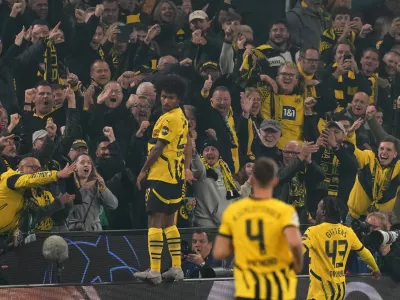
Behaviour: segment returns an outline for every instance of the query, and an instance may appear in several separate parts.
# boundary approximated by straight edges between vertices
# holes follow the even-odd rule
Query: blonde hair
[[[368,214],[368,215],[366,219],[367,220],[370,218],[375,218],[381,222],[381,226],[382,230],[386,231],[390,229],[390,225],[389,220],[386,214],[385,214],[381,212],[375,212]]]
[[[248,97],[253,93],[258,93],[261,98],[261,93],[257,88],[253,87],[247,87],[245,90],[245,96]]]
[[[77,163],[78,159],[83,156],[87,156],[89,159],[91,163],[92,167],[91,172],[88,177],[87,182],[95,180],[99,178],[100,176],[91,157],[90,158],[89,154],[81,153],[75,158],[74,163]],[[76,180],[78,184],[79,182],[79,188],[81,188],[80,182],[80,178],[78,176],[76,171],[74,174],[74,176]]]
[[[174,11],[174,17],[172,23],[176,24],[177,19],[178,15],[178,9],[176,5],[171,1],[167,0],[164,0],[160,1],[154,10],[153,15],[153,19],[158,22],[163,23],[163,22],[161,19],[161,13],[162,5],[165,3],[169,4],[173,9]]]
[[[288,67],[294,69],[296,72],[298,77],[299,73],[298,68],[296,64],[292,62],[284,62],[286,63],[282,63],[279,68],[279,73],[281,73],[281,72],[284,67]]]

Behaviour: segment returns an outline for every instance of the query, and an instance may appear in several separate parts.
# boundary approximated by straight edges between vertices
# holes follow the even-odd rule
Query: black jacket
[[[323,161],[323,156],[335,156],[339,163],[338,169],[337,170],[339,182],[338,185],[338,192],[337,197],[347,204],[347,200],[354,185],[358,167],[358,163],[356,158],[354,154],[354,145],[345,141],[337,150],[326,150],[322,147],[319,151],[313,155],[313,160],[324,169],[327,167]],[[328,191],[325,186],[324,189],[328,196]],[[329,178],[329,174],[326,174],[327,179]]]
[[[313,161],[309,164],[307,164],[303,161],[298,158],[296,158],[287,165],[282,167],[279,171],[279,184],[274,191],[274,197],[289,203],[290,184],[293,178],[299,173],[301,173],[300,180],[304,180],[303,184],[305,185],[307,191],[305,197],[305,205],[310,213],[316,212],[317,203],[313,203],[309,195],[309,191],[319,183],[325,179],[325,175],[323,170],[317,163]]]
[[[220,36],[216,35],[210,31],[203,37],[208,41],[205,45],[197,45],[192,42],[190,37],[187,41],[185,41],[183,54],[183,58],[188,58],[192,59],[195,67],[199,66],[203,63],[208,61],[219,62],[220,55],[221,53],[223,41]]]
[[[107,145],[110,152],[110,156],[105,158],[97,158],[96,163],[97,169],[106,182],[109,189],[118,199],[118,207],[112,211],[107,211],[108,220],[110,229],[115,230],[132,229],[133,225],[131,204],[135,198],[136,190],[136,178],[129,169],[125,168],[125,163],[120,154],[117,142],[114,142]]]
[[[204,132],[208,129],[214,129],[218,142],[220,146],[219,149],[220,155],[224,161],[228,164],[230,170],[235,170],[231,150],[232,148],[237,147],[232,143],[231,134],[226,124],[226,122],[220,112],[211,106],[210,100],[202,98],[204,99],[198,100],[203,102],[203,105],[197,107],[199,110],[200,119],[199,117],[197,121],[197,126],[198,132]],[[197,142],[203,145],[205,141],[198,140],[202,137],[200,135]],[[202,149],[199,149],[201,154]]]
[[[19,111],[19,107],[14,88],[14,83],[13,72],[14,74],[13,66],[13,62],[14,58],[18,55],[20,51],[20,47],[14,44],[7,51],[4,55],[0,57],[0,102],[4,107],[9,114],[15,113]]]

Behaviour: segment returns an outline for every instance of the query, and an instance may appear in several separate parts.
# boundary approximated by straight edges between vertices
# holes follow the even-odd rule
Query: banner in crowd
[[[0,299],[55,300],[73,299],[78,300],[123,300],[127,299],[170,300],[188,299],[195,300],[232,300],[234,293],[234,282],[231,280],[220,280],[216,281],[208,280],[193,280],[177,283],[165,283],[155,287],[144,284],[137,283],[127,284],[103,284],[88,286],[65,286],[43,287],[5,288],[0,288]],[[383,277],[378,281],[374,280],[370,277],[350,277],[348,281],[346,289],[346,300],[394,300],[399,298],[400,289],[400,285],[395,283],[388,277]],[[309,282],[307,275],[299,278],[297,290],[297,299],[306,299]]]

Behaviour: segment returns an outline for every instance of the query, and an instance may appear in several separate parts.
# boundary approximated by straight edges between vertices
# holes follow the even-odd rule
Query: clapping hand
[[[299,159],[303,161],[308,160],[309,160],[310,157],[312,153],[316,153],[319,149],[319,146],[313,142],[304,142],[304,144],[301,149],[299,156]]]
[[[72,195],[67,193],[63,193],[63,194],[60,193],[57,197],[56,199],[62,204],[64,205],[72,203],[76,196],[73,193]]]
[[[76,169],[76,165],[75,163],[70,165],[67,163],[63,170],[57,172],[57,178],[60,179],[65,179],[69,177],[74,173]]]
[[[251,109],[254,102],[254,98],[252,97],[246,97],[244,93],[242,92],[240,93],[241,99],[241,105],[242,111],[244,116],[248,118],[250,114]]]

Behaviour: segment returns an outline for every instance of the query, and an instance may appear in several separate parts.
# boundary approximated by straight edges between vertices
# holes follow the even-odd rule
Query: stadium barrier
[[[131,230],[127,231],[77,232],[58,233],[67,241],[69,248],[69,258],[64,264],[64,269],[62,273],[62,283],[79,284],[85,284],[109,282],[117,283],[134,280],[133,273],[139,270],[146,270],[149,266],[147,239],[147,230]],[[3,271],[8,280],[9,284],[49,284],[54,283],[55,266],[45,260],[42,254],[43,241],[52,234],[48,233],[38,233],[35,242],[14,249],[0,256],[0,265],[9,267]],[[162,261],[162,270],[167,269],[170,265],[170,257],[167,246],[165,245]],[[195,229],[180,229],[182,239],[191,244],[191,236]],[[218,229],[202,229],[215,235]]]
[[[71,286],[61,285],[39,286],[0,287],[0,299],[53,300],[64,300],[68,299],[81,300],[115,300],[136,299],[157,300],[161,299],[166,300],[232,300],[234,293],[234,283],[232,279],[220,279],[216,280],[187,280],[177,283],[164,283],[155,287],[139,283],[113,284],[99,284],[83,286]],[[346,289],[346,300],[392,300],[399,299],[400,285],[395,283],[388,277],[383,277],[379,282],[368,276],[358,276],[356,277],[349,277]],[[308,276],[299,276],[296,299],[306,299],[309,282]]]

